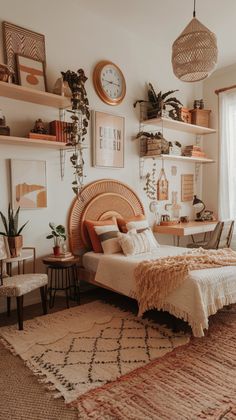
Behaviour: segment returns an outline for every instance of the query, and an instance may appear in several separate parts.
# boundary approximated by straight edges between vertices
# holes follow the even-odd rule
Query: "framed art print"
[[[10,252],[7,237],[2,235],[0,235],[0,260],[10,258]]]
[[[36,209],[43,208],[47,207],[47,196],[46,173],[46,161],[38,161],[11,159],[11,177],[12,199],[12,204],[13,208],[17,208],[19,206],[23,209]]]
[[[16,55],[17,63],[18,81],[21,86],[28,87],[38,90],[43,91],[47,91],[45,69],[44,62],[27,57],[23,55],[18,54]]]
[[[192,201],[193,200],[194,190],[194,175],[192,174],[182,174],[181,177],[181,201],[184,202]]]
[[[46,65],[46,60],[45,39],[44,35],[13,24],[5,21],[2,23],[3,35],[3,44],[6,63],[14,75],[14,82],[17,83],[17,79],[16,58],[16,54],[20,54],[45,63]]]
[[[118,168],[124,168],[124,140],[125,122],[125,118],[121,116],[113,115],[98,111],[94,111],[93,114],[93,166],[97,167]]]

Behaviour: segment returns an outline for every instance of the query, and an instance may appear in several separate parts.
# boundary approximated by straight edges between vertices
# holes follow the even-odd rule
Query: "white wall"
[[[145,94],[145,83],[151,81],[158,90],[180,89],[178,96],[185,106],[191,107],[194,96],[194,86],[179,82],[173,75],[170,61],[171,45],[165,41],[165,31],[168,31],[168,23],[162,19],[162,14],[166,15],[167,3],[159,1],[158,12],[157,36],[153,37],[139,25],[124,25],[123,21],[116,18],[116,8],[119,12],[119,3],[103,0],[93,0],[69,0],[65,3],[61,0],[41,0],[37,2],[30,0],[0,0],[1,21],[5,20],[46,35],[47,75],[49,91],[62,70],[76,70],[82,67],[88,77],[87,90],[91,109],[99,110],[125,116],[126,120],[125,161],[125,168],[120,170],[99,169],[91,167],[90,151],[85,154],[87,181],[103,178],[114,178],[126,182],[138,192],[148,209],[148,202],[142,190],[143,186],[139,179],[138,141],[132,140],[138,130],[138,117],[132,105],[134,100],[143,98]],[[9,158],[47,160],[48,206],[45,210],[22,211],[20,221],[31,220],[24,231],[24,244],[37,246],[38,266],[39,272],[44,269],[40,263],[40,257],[51,252],[52,244],[45,239],[48,229],[48,222],[67,224],[68,210],[74,196],[71,189],[72,171],[67,157],[65,178],[61,182],[60,175],[59,152],[48,149],[22,146],[8,146],[0,144],[0,177],[1,181],[0,198],[0,209],[5,213],[10,197],[9,168],[8,169]],[[96,63],[103,59],[109,59],[119,65],[125,75],[127,86],[127,94],[122,104],[116,107],[107,106],[97,97],[92,84],[92,72]],[[1,98],[0,108],[4,111],[12,135],[25,136],[39,117],[48,122],[58,118],[57,110],[32,104]],[[194,164],[189,164],[182,167],[178,164],[178,176],[174,179],[170,178],[170,187],[180,191],[180,174],[194,172]],[[165,137],[189,143],[194,141],[193,136],[164,132]],[[127,12],[135,14],[134,3],[126,1]],[[191,214],[191,205],[184,205],[181,215]],[[3,61],[2,39],[0,39],[0,61]],[[171,162],[165,166],[168,175],[170,173]],[[139,0],[135,4],[140,7],[143,1]],[[143,18],[148,19],[148,11]]]
[[[217,164],[204,166],[203,177],[203,199],[206,203],[208,208],[213,210],[217,215],[218,209],[218,196],[219,174],[219,122],[218,95],[215,94],[215,90],[226,87],[231,86],[236,84],[236,79],[235,75],[236,69],[236,65],[232,65],[221,69],[217,71],[210,77],[203,82],[203,96],[206,103],[206,108],[213,110],[211,112],[212,117],[211,126],[217,130],[216,134],[208,136],[204,139],[205,150],[209,153],[216,162]]]

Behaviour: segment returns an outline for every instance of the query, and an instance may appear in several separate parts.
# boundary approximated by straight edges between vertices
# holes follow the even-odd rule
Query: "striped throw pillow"
[[[140,233],[138,233],[135,229],[131,229],[127,234],[119,233],[118,240],[123,252],[126,256],[130,255],[134,255],[144,253],[149,253],[153,251],[159,247],[159,245],[156,241],[150,229],[146,229]]]
[[[118,235],[119,231],[117,225],[109,225],[105,226],[95,226],[95,231],[101,243],[101,244],[104,254],[112,254],[120,252],[122,252],[122,250],[118,240]]]

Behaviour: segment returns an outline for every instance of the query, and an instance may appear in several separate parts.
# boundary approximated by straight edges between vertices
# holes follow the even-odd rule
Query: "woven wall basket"
[[[205,79],[214,70],[217,60],[218,53],[216,36],[206,27],[194,17],[175,41],[172,47],[172,64],[174,73],[176,77],[185,82],[193,82]]]

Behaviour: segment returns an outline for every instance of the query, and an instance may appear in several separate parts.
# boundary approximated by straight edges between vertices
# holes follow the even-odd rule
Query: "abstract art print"
[[[44,62],[37,60],[18,54],[16,55],[17,61],[17,66],[19,85],[42,91],[47,91],[46,82],[46,78],[45,71]]]
[[[0,235],[0,260],[10,258],[10,252],[7,237],[2,235]]]
[[[46,161],[25,160],[11,159],[11,176],[12,198],[12,204],[13,208],[17,208],[19,206],[23,209],[36,209],[43,208],[47,207],[47,196],[46,173]]]
[[[94,126],[93,135],[93,166],[97,167],[118,168],[124,168],[124,117],[113,115],[98,111],[94,111],[93,116],[93,128]]]

